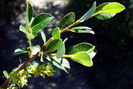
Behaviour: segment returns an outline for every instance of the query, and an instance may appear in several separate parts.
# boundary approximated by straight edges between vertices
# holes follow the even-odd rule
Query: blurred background
[[[95,31],[95,35],[87,34],[77,34],[69,32],[65,33],[62,38],[68,37],[70,39],[66,43],[67,49],[70,49],[71,46],[81,42],[88,42],[96,46],[98,52],[94,59],[93,58],[94,64],[92,67],[88,68],[81,65],[77,63],[70,61],[71,66],[71,70],[69,74],[67,74],[63,71],[56,69],[57,71],[53,77],[48,77],[44,78],[40,77],[33,77],[29,79],[29,86],[22,89],[133,89],[133,32],[133,0],[96,0],[98,5],[104,2],[118,2],[124,5],[127,8],[123,12],[118,14],[111,19],[103,21],[93,18],[80,25],[90,26]],[[20,33],[18,29],[20,24],[25,24],[25,0],[0,0],[0,85],[4,80],[2,70],[6,70],[9,72],[23,62],[25,59],[23,55],[17,56],[13,54],[14,50],[17,48],[24,48],[28,45],[24,34]],[[62,17],[69,12],[74,12],[76,15],[76,19],[79,19],[90,7],[95,0],[30,0],[35,9],[35,15],[43,12],[50,13],[56,18],[52,22],[48,27],[44,29],[48,39],[51,35],[51,30],[58,25],[59,22]],[[39,35],[33,42],[33,44],[42,43]]]

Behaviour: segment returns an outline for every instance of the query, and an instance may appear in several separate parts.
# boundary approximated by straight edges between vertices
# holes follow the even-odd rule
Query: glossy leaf
[[[69,31],[77,33],[88,33],[95,34],[93,30],[89,27],[83,26],[77,26],[79,27],[74,27],[69,30]]]
[[[26,34],[27,32],[26,28],[22,25],[20,25],[19,30],[24,33]]]
[[[97,51],[96,49],[95,51],[95,46],[94,46],[89,50],[87,52],[89,55],[91,59],[96,55]]]
[[[32,33],[34,36],[35,38],[37,36],[38,32],[49,24],[49,23],[53,18],[54,17],[49,14],[43,13],[41,14],[40,14],[37,16],[36,16],[31,25]]]
[[[26,16],[26,23],[29,24],[32,18],[34,10],[33,9],[32,5],[27,1]]]
[[[50,61],[53,65],[63,70],[68,73],[70,70],[70,65],[68,61],[66,60],[68,59],[62,58],[58,59],[57,57],[47,57],[46,59]]]
[[[109,19],[115,16],[117,14],[102,14],[104,13],[97,15],[96,18],[100,20],[104,20]]]
[[[60,21],[59,26],[59,28],[62,30],[68,26],[74,23],[75,21],[75,14],[72,12],[69,13],[63,17],[64,18]]]
[[[53,39],[60,39],[60,35],[61,37],[60,32],[60,31],[59,27],[57,27],[52,31],[52,35]]]
[[[96,6],[96,2],[94,2],[92,6],[89,10],[89,11],[84,14],[80,19],[80,22],[84,22],[86,20],[95,12]]]
[[[90,67],[93,65],[92,59],[91,58],[88,53],[87,53],[83,51],[81,52],[79,52],[73,55],[72,59],[77,62],[85,66]]]
[[[106,5],[102,8],[102,13],[108,14],[112,14],[119,13],[125,9],[125,7],[121,4],[117,2],[114,2],[110,3]]]
[[[35,46],[33,46],[32,49],[32,53],[30,54],[35,55],[39,52],[40,52],[41,49],[39,45]]]
[[[90,49],[94,46],[89,43],[83,42],[84,43],[80,43],[74,46],[70,49],[69,54],[74,54],[78,52],[85,51],[91,50]]]
[[[43,31],[39,32],[41,33],[41,36],[44,43],[46,42],[46,36],[44,32]]]
[[[4,76],[7,78],[9,78],[10,77],[7,71],[3,71]]]
[[[100,20],[104,20],[109,19],[115,16],[117,14],[106,14],[102,13],[102,8],[108,4],[110,3],[108,2],[104,3],[103,3],[98,6],[97,7],[95,13],[97,12],[101,12],[101,14],[99,14],[95,17]]]
[[[34,39],[34,35],[32,33],[28,33],[27,31],[26,35],[28,39]]]
[[[62,57],[65,53],[65,46],[64,42],[62,42],[57,51],[57,56],[56,56],[58,59]]]
[[[44,62],[43,55],[44,57],[43,52],[40,52],[40,57],[41,55],[40,59],[40,62]]]
[[[104,8],[109,5],[110,6],[109,4],[112,2],[105,2],[107,3],[103,3],[98,6],[97,7],[95,13],[98,12],[102,13],[96,16],[96,18],[100,20],[104,20],[109,19],[115,16],[117,14],[115,13],[108,13],[108,14],[103,12],[103,8]],[[114,7],[113,7],[111,8],[116,8]]]
[[[48,52],[52,52],[58,49],[61,44],[62,40],[61,42],[61,39],[57,39],[50,41],[46,46],[46,51]]]
[[[27,50],[19,49],[20,48],[17,49],[13,52],[17,55],[29,52]]]

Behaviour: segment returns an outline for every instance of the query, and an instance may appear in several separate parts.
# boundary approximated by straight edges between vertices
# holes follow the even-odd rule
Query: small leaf
[[[72,12],[69,13],[63,17],[64,18],[60,21],[59,26],[59,28],[62,30],[68,26],[74,23],[75,21],[75,14]]]
[[[79,27],[74,27],[69,30],[69,31],[77,33],[88,33],[95,34],[93,30],[91,28],[84,26],[77,26]]]
[[[56,27],[52,32],[52,37],[55,39],[60,39],[60,31],[59,27]]]
[[[27,31],[26,35],[28,39],[33,39],[34,37],[35,36],[31,33],[28,33]]]
[[[57,56],[56,56],[58,59],[62,57],[65,53],[65,46],[64,42],[62,42],[57,51]]]
[[[68,59],[62,58],[58,59],[55,57],[48,57],[50,56],[46,57],[46,59],[50,61],[53,65],[63,70],[67,73],[70,71],[70,65],[68,61],[66,60]]]
[[[31,33],[29,33],[23,25],[20,25],[19,30],[24,33],[25,33],[27,38],[29,39],[33,39],[34,37],[35,36]]]
[[[9,78],[10,77],[7,71],[3,71],[4,76],[7,78]]]
[[[29,52],[27,50],[19,49],[20,48],[17,49],[13,52],[17,55]]]
[[[73,61],[75,61],[85,66],[90,67],[93,65],[92,59],[90,58],[89,54],[83,51],[81,52],[79,52],[73,55],[72,57]]]
[[[20,25],[19,30],[24,33],[26,34],[27,32],[26,28],[22,25]]]
[[[89,43],[83,42],[84,43],[80,43],[74,46],[70,49],[69,54],[74,54],[78,52],[85,51],[91,50],[90,49],[94,46],[93,45]]]
[[[26,23],[29,24],[32,18],[34,10],[33,9],[32,5],[27,1],[26,14]]]
[[[35,38],[37,36],[38,32],[49,24],[49,23],[53,18],[54,17],[49,14],[43,13],[41,14],[40,14],[37,16],[36,16],[31,25],[32,33],[34,36]]]
[[[80,19],[80,22],[84,22],[86,20],[95,12],[96,6],[96,2],[94,2],[92,6],[89,10],[89,11],[84,14]]]
[[[46,45],[46,51],[48,52],[52,52],[58,49],[61,44],[62,40],[61,42],[61,39],[55,39],[53,40]]]
[[[94,46],[89,50],[87,52],[92,60],[92,57],[93,59],[96,54],[98,52],[95,50],[95,46]]]
[[[67,73],[71,72],[70,71],[70,65],[67,59],[63,58],[62,57],[61,65],[63,70]]]
[[[46,42],[46,36],[44,32],[43,31],[39,31],[41,32],[41,36],[44,43]]]
[[[102,8],[102,13],[109,14],[114,14],[119,13],[125,9],[125,7],[121,4],[117,2],[114,2],[110,3],[106,5]]]
[[[40,56],[41,54],[40,62],[44,62],[43,55],[44,57],[43,52],[39,52],[41,53]]]
[[[39,45],[34,46],[32,47],[32,51],[31,55],[35,55],[39,52],[40,52],[41,49]]]

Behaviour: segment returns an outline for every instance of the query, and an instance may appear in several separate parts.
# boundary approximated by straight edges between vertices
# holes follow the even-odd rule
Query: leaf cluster
[[[125,7],[119,3],[115,2],[109,2],[101,4],[98,6],[96,6],[96,2],[94,2],[92,6],[88,11],[88,12],[83,15],[79,20],[75,21],[75,13],[71,12],[65,15],[61,20],[58,27],[54,28],[51,34],[53,36],[48,40],[46,40],[46,35],[43,30],[52,20],[54,17],[50,14],[46,13],[42,13],[34,17],[33,18],[34,10],[31,4],[27,1],[26,16],[26,24],[24,25],[20,25],[20,26],[19,30],[24,33],[27,38],[27,41],[29,45],[28,47],[24,49],[19,49],[21,48],[16,49],[15,52],[16,55],[20,54],[27,53],[29,57],[29,60],[23,65],[18,69],[14,70],[9,74],[5,71],[3,72],[6,78],[10,79],[10,83],[12,84],[8,87],[16,87],[13,85],[17,85],[18,87],[22,87],[29,84],[27,84],[27,78],[31,77],[31,73],[32,74],[36,76],[40,76],[45,77],[46,75],[50,77],[51,76],[53,76],[53,72],[55,72],[52,66],[50,65],[45,66],[45,59],[47,60],[53,65],[68,73],[70,70],[70,65],[68,59],[72,59],[71,60],[81,64],[82,65],[87,67],[91,67],[93,64],[92,58],[95,56],[97,51],[96,52],[95,46],[89,43],[85,42],[80,43],[75,45],[70,49],[68,53],[66,53],[65,44],[65,42],[69,39],[63,39],[61,38],[61,34],[67,31],[70,31],[76,33],[86,33],[95,34],[93,30],[89,27],[85,26],[75,26],[93,17],[95,17],[101,20],[109,19],[109,18],[113,17],[118,13],[119,13],[125,9]],[[41,36],[44,43],[42,46],[38,44],[37,46],[32,45],[32,40],[34,40],[39,34],[39,32]],[[27,66],[27,64],[31,61],[37,57],[41,58],[40,59],[40,62],[44,63],[40,65],[38,63],[34,63]]]

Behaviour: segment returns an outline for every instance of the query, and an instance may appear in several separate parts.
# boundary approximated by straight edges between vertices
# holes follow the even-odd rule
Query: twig
[[[37,57],[38,57],[39,51],[38,53],[31,58],[30,58],[26,61],[18,68],[16,72],[18,73],[20,71],[31,61]],[[71,28],[79,24],[81,22],[77,21],[76,22],[70,25],[64,29],[60,32],[61,34],[66,32]],[[7,78],[0,87],[0,89],[1,89],[9,82],[10,78]],[[50,42],[50,41],[54,39],[50,38],[46,43]],[[44,49],[46,45],[45,43],[42,47],[42,49]]]

